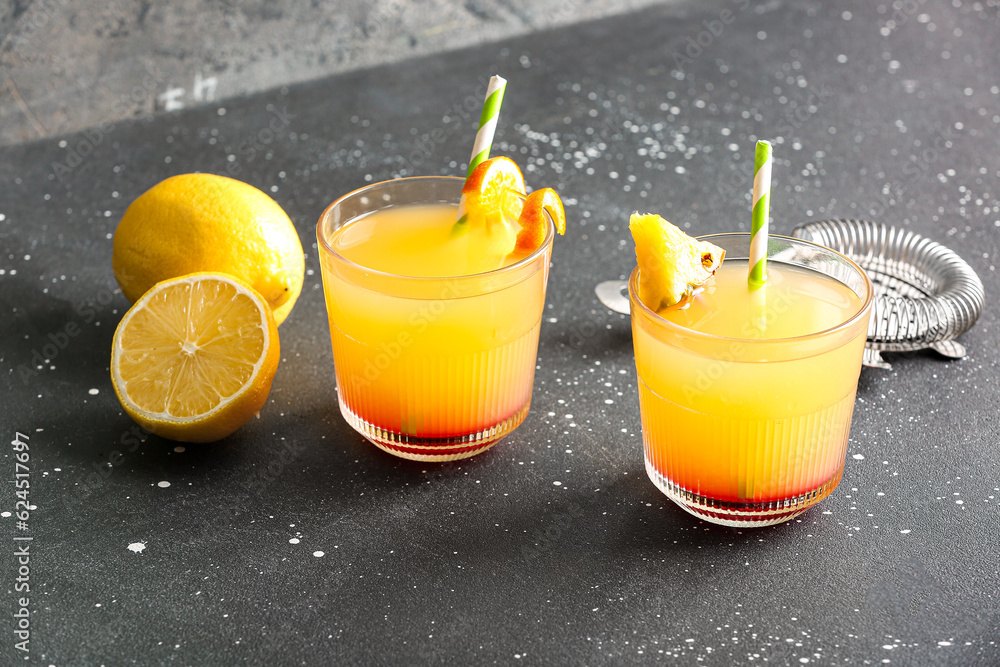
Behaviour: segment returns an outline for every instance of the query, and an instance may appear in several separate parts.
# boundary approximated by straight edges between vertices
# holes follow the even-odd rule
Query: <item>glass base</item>
[[[669,498],[686,511],[699,518],[712,523],[735,527],[765,527],[785,522],[798,516],[828,496],[840,482],[843,471],[842,466],[834,476],[818,487],[798,496],[774,501],[754,503],[743,503],[718,500],[697,494],[674,483],[654,468],[647,458],[646,463],[647,474],[653,483]]]
[[[370,423],[355,413],[341,400],[340,409],[345,419],[354,429],[379,448],[395,456],[416,461],[439,462],[453,461],[471,457],[490,448],[518,427],[524,420],[528,413],[530,402],[511,416],[492,427],[464,435],[439,438],[422,437],[388,430]]]

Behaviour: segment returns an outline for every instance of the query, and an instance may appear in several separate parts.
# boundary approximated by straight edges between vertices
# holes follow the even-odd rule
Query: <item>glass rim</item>
[[[441,276],[413,276],[378,270],[357,263],[345,257],[332,248],[323,229],[324,222],[335,206],[348,199],[360,195],[369,190],[392,183],[437,180],[444,180],[464,183],[466,179],[461,177],[446,175],[426,175],[395,178],[368,184],[353,190],[337,198],[323,209],[316,226],[319,252],[328,254],[351,269],[379,277],[395,280],[411,281],[418,284],[432,284],[444,280],[480,280],[496,275],[512,272],[532,264],[552,246],[555,234],[555,226],[548,212],[544,211],[546,222],[546,233],[540,246],[525,257],[513,263],[479,273]],[[358,218],[353,218],[337,229],[342,229]]]
[[[738,343],[750,345],[794,344],[834,335],[852,327],[871,309],[875,298],[874,285],[864,269],[847,256],[829,247],[803,239],[781,235],[769,234],[769,239],[778,239],[801,245],[810,246],[834,255],[856,270],[864,279],[866,294],[861,306],[851,317],[833,327],[816,332],[791,337],[773,338],[749,338],[722,336],[698,331],[675,323],[659,315],[638,298],[637,290],[633,288],[638,279],[639,267],[635,267],[631,273],[628,282],[629,299],[632,305],[632,317],[637,314],[636,306],[643,315],[665,329],[696,339],[721,343]],[[746,237],[749,250],[750,232],[722,232],[695,237],[700,240],[710,241],[714,238],[727,237]],[[773,260],[783,264],[791,264],[778,260]]]

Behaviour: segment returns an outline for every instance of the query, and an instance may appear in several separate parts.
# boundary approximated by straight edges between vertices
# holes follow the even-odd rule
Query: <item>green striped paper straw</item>
[[[506,80],[498,75],[494,75],[490,79],[479,123],[479,128],[474,143],[467,174],[467,178],[479,164],[488,159],[495,131],[506,84]]]
[[[772,147],[769,142],[761,140],[756,143],[755,158],[751,236],[749,256],[749,273],[748,280],[751,285],[762,285],[766,280],[767,276],[766,272],[769,206],[771,182]]]
[[[470,176],[477,166],[489,158],[492,143],[494,136],[504,92],[506,85],[506,79],[498,75],[493,75],[489,82],[480,119],[478,131],[474,143],[466,178]],[[466,231],[467,216],[465,209],[465,194],[460,197],[456,223],[452,229],[451,236],[454,237]]]

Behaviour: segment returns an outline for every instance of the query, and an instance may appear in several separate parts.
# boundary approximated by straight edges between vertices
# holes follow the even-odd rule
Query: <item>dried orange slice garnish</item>
[[[629,227],[636,245],[636,253],[639,270],[638,284],[640,301],[655,312],[673,306],[690,297],[713,276],[724,259],[725,251],[711,243],[693,238],[657,214],[640,214],[636,212],[630,218]]]
[[[546,228],[546,211],[551,218],[557,231],[561,235],[565,233],[566,225],[564,206],[557,192],[551,188],[542,188],[531,193],[524,201],[521,213],[518,218],[518,222],[522,229],[517,233],[514,254],[527,254],[540,247],[545,238]]]

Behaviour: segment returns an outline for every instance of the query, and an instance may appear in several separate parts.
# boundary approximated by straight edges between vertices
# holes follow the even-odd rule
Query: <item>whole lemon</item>
[[[304,276],[304,253],[297,233],[289,217],[271,197],[251,185],[223,176],[197,173],[178,175],[164,180],[141,195],[126,210],[114,233],[112,265],[115,276],[125,296],[133,303],[158,282],[197,272],[217,272],[233,275],[251,286],[269,305],[278,324],[284,321],[301,292]]]

